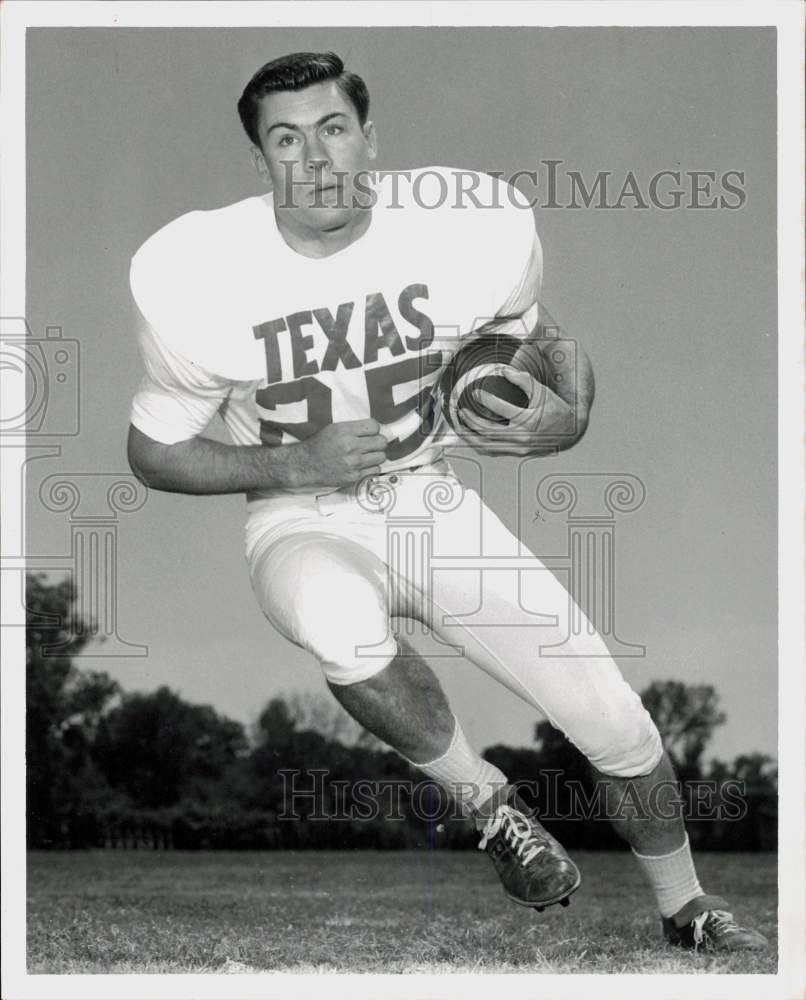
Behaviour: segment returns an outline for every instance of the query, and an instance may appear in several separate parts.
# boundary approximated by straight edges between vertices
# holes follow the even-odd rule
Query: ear
[[[254,144],[251,148],[251,152],[253,164],[258,174],[267,185],[271,187],[270,174],[262,150]]]
[[[363,134],[368,147],[368,158],[373,161],[377,155],[377,138],[373,121],[367,121],[362,128]]]

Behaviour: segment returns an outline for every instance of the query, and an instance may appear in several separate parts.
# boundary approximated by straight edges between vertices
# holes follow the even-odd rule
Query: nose
[[[326,149],[318,137],[311,137],[306,146],[306,155],[305,157],[306,167],[314,172],[323,170],[329,164],[329,160]]]

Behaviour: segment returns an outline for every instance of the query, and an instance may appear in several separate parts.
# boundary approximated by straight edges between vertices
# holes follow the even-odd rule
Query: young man
[[[517,541],[475,492],[461,486],[442,454],[450,429],[431,409],[431,388],[450,349],[440,345],[440,331],[454,330],[453,346],[488,323],[525,341],[537,322],[542,256],[532,216],[509,186],[488,176],[437,168],[369,180],[377,143],[365,85],[332,54],[301,53],[269,62],[249,82],[238,105],[257,168],[271,192],[215,211],[188,213],[153,235],[133,258],[130,283],[143,319],[140,337],[147,372],[133,403],[128,455],[134,472],[151,488],[194,494],[245,492],[248,503],[246,551],[254,591],[265,615],[284,635],[317,657],[333,694],[353,717],[451,792],[474,821],[510,898],[526,907],[565,903],[581,882],[576,865],[521,802],[503,774],[471,749],[433,673],[422,660],[403,656],[389,625],[391,616],[420,618],[444,641],[462,645],[467,657],[541,712],[582,750],[615,806],[628,780],[647,805],[652,788],[675,779],[658,732],[592,627],[571,637],[576,647],[570,662],[540,651],[570,636],[568,594],[536,558],[529,574],[544,624],[538,646],[508,573],[485,574],[485,607],[492,623],[476,628],[460,616],[475,608],[478,573],[443,569],[426,578],[389,555],[387,511],[432,513],[435,553],[461,555],[485,538],[485,554],[510,554]],[[670,942],[727,951],[765,946],[761,935],[737,926],[722,899],[704,894],[697,880],[682,819],[660,817],[647,807],[650,819],[611,817],[650,880]],[[511,424],[464,414],[474,449],[491,454],[538,455],[576,442],[586,428],[594,392],[590,364],[580,351],[574,367],[543,353],[556,393],[521,372],[511,376],[530,400],[522,411],[486,395],[483,401]],[[200,436],[217,411],[222,414],[235,444],[221,444]]]

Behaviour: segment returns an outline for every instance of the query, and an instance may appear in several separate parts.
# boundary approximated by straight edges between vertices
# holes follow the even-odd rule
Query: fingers
[[[509,381],[523,389],[530,401],[534,393],[534,386],[539,384],[529,373],[518,370],[511,366],[507,366],[502,369],[501,374]]]
[[[508,402],[496,395],[481,389],[472,389],[473,395],[481,404],[494,413],[511,420],[524,412],[524,408]],[[489,426],[493,426],[492,422],[481,419]],[[468,408],[468,413],[473,413]],[[462,416],[464,420],[464,412]]]
[[[463,410],[460,416],[461,421],[464,426],[475,434],[485,438],[501,440],[521,439],[525,436],[531,435],[533,429],[529,426],[531,413],[516,407],[516,414],[510,419],[508,424],[502,424],[487,420],[468,410]]]
[[[388,444],[387,439],[382,435],[377,434],[372,436],[362,436],[358,435],[357,446],[358,450],[362,453],[379,452],[384,454]]]
[[[503,369],[502,373],[507,380],[521,388],[527,396],[529,409],[543,408],[546,403],[548,390],[544,384],[527,372],[508,366]]]
[[[386,459],[385,453],[382,451],[373,451],[371,452],[363,453],[361,456],[361,466],[363,470],[368,465],[379,467],[376,471],[380,471],[380,465],[384,463]]]
[[[497,431],[500,432],[504,425],[494,423],[478,416],[469,410],[463,410],[459,415],[462,426],[476,435],[485,436],[489,434],[493,434]]]
[[[460,416],[465,432],[460,434],[466,443],[483,454],[493,456],[518,456],[531,454],[535,446],[535,433],[528,423],[534,416],[534,411],[514,406],[498,399],[498,409],[502,416],[506,416],[514,410],[515,414],[508,424],[499,424],[480,417],[468,409],[462,409]],[[493,410],[492,398],[488,393],[479,392],[480,401]]]
[[[535,408],[545,406],[547,395],[550,391],[542,381],[529,372],[516,368],[511,365],[500,366],[496,373],[497,377],[502,378],[522,391],[526,397],[526,403],[520,408]],[[477,396],[485,390],[480,387],[486,384],[482,381],[479,388],[473,390]],[[519,406],[515,403],[510,405]]]
[[[475,451],[485,455],[496,457],[511,456],[530,456],[535,453],[533,448],[525,441],[519,442],[511,439],[506,441],[487,439],[476,436],[466,441]]]
[[[372,418],[340,422],[342,427],[354,434],[356,436],[368,436],[373,437],[378,435],[380,431],[380,423]]]

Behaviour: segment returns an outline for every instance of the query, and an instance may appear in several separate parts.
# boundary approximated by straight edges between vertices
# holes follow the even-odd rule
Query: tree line
[[[279,849],[326,848],[474,848],[478,837],[443,791],[352,720],[327,694],[275,697],[268,702],[251,731],[208,706],[188,703],[165,685],[149,693],[126,692],[104,672],[79,669],[73,661],[90,637],[89,623],[77,620],[73,581],[50,582],[43,575],[29,574],[27,581],[26,747],[27,839],[31,848]],[[699,849],[766,850],[777,846],[777,768],[772,757],[748,752],[729,762],[703,759],[714,729],[725,721],[713,686],[655,681],[641,695],[658,725],[681,779],[680,804],[688,819],[690,838]],[[491,746],[483,755],[521,785],[522,796],[538,809],[545,826],[570,848],[622,848],[605,817],[581,753],[546,722],[539,722],[530,747]],[[619,808],[640,810],[640,803],[626,795]]]

